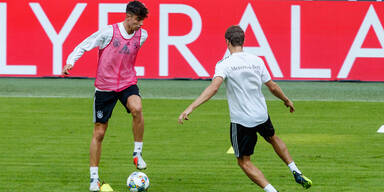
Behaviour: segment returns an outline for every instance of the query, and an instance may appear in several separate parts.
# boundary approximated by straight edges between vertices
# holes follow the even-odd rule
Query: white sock
[[[265,192],[277,192],[277,190],[270,184],[268,184],[264,189]]]
[[[295,171],[300,174],[303,174],[301,172],[297,167],[293,161],[289,164],[288,165],[288,166],[291,171],[291,172]]]
[[[143,142],[134,142],[134,152],[139,153],[141,153],[142,152]]]
[[[98,167],[90,167],[90,178],[97,179],[99,178],[98,173]]]

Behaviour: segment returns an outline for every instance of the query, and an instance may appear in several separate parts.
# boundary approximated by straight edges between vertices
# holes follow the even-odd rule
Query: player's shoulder
[[[146,39],[148,37],[148,33],[147,30],[146,30],[142,28],[141,29],[141,36],[145,37]]]
[[[107,25],[105,26],[100,28],[99,31],[108,31],[113,30],[113,25],[109,24],[111,25]]]
[[[264,64],[264,63],[263,59],[259,56],[256,55],[252,53],[246,52],[244,52],[244,55],[251,61],[255,62],[257,64]]]
[[[98,32],[101,34],[106,34],[113,33],[113,26],[111,25],[106,25],[108,26],[103,26],[105,27],[100,28]]]
[[[248,52],[244,52],[246,51],[243,52],[241,53],[247,57],[255,58],[255,59],[260,57],[252,53]]]
[[[141,29],[141,33],[144,34],[148,34],[147,30],[142,28]]]
[[[230,60],[231,56],[232,55],[227,55],[229,56],[226,56],[222,59],[218,61],[216,65],[221,65],[226,63]]]

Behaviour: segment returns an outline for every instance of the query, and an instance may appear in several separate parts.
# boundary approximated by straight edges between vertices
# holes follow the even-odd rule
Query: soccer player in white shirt
[[[262,84],[266,85],[273,95],[282,100],[285,106],[289,108],[292,114],[295,110],[293,102],[287,98],[279,86],[272,80],[266,68],[262,59],[249,53],[243,52],[244,32],[239,26],[232,26],[227,29],[225,35],[226,43],[231,55],[218,62],[215,70],[215,74],[211,83],[192,104],[187,107],[179,116],[178,121],[181,125],[184,120],[189,120],[188,116],[195,109],[215,95],[223,82],[225,82],[227,90],[227,96],[230,114],[231,124],[231,143],[237,158],[238,164],[248,177],[267,192],[275,192],[277,191],[267,180],[259,169],[251,162],[250,157],[253,153],[257,140],[257,131],[268,142],[272,145],[275,151],[282,160],[286,163],[293,174],[295,181],[307,189],[312,186],[312,181],[303,175],[297,167],[291,157],[285,144],[280,138],[276,136],[272,123],[268,114],[266,102],[261,90]]]

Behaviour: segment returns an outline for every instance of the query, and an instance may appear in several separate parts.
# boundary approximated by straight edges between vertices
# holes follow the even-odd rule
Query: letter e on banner
[[[126,11],[126,4],[116,3],[108,3],[110,4],[104,3],[100,3],[99,6],[99,30],[107,26],[108,24],[108,13],[125,13]],[[144,76],[145,74],[145,67],[141,66],[135,66],[136,75],[139,76]]]
[[[208,77],[209,75],[204,68],[193,54],[186,45],[193,42],[199,37],[202,27],[202,23],[200,15],[193,7],[187,5],[181,4],[160,4],[160,25],[159,33],[160,31],[159,39],[160,43],[159,48],[159,76],[168,76],[168,65],[169,67],[168,58],[169,56],[168,51],[169,45],[173,45],[177,48],[188,63],[199,77]],[[179,13],[184,14],[190,17],[192,21],[192,27],[191,31],[187,34],[183,36],[169,36],[168,30],[169,30],[169,13]]]

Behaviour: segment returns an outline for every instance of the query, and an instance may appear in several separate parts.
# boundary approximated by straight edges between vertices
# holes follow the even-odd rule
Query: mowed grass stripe
[[[89,184],[88,152],[92,131],[92,98],[0,98],[0,161],[0,191],[50,191],[87,191]],[[375,132],[383,123],[384,102],[337,102],[303,101],[295,102],[297,112],[291,115],[280,101],[268,101],[269,111],[278,135],[285,141],[291,153],[301,170],[315,182],[311,191],[331,192],[336,191],[383,191],[382,179],[384,176],[383,135]],[[149,166],[147,173],[151,181],[151,191],[161,192],[236,191],[262,191],[248,179],[236,164],[234,156],[225,153],[230,146],[229,133],[229,118],[226,100],[217,100],[209,101],[191,115],[191,120],[182,125],[177,125],[177,117],[192,100],[143,99],[144,114],[146,127],[145,133],[144,156]],[[127,176],[135,170],[131,161],[132,148],[131,117],[125,113],[124,109],[119,103],[114,112],[104,141],[102,159],[100,165],[100,176],[117,191],[125,191],[125,181]],[[252,160],[265,174],[269,181],[282,192],[303,190],[294,181],[288,169],[274,153],[270,145],[260,137]]]
[[[292,100],[299,101],[354,101],[377,102],[384,102],[384,82],[370,83],[348,82],[303,82],[279,81],[278,84],[282,87],[284,91]],[[92,98],[94,93],[94,79],[56,79],[0,78],[0,97],[22,97],[63,98]],[[141,95],[145,98],[160,99],[194,99],[209,85],[210,81],[206,80],[144,80],[140,79],[138,83]],[[226,99],[224,84],[213,99]],[[262,88],[267,100],[276,100],[276,98],[264,87]]]

